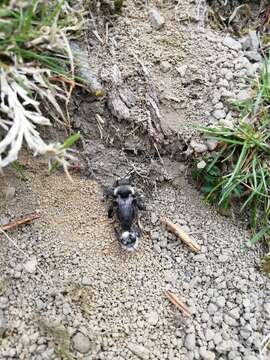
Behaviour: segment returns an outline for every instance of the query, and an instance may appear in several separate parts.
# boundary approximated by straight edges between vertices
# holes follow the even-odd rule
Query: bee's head
[[[114,191],[114,195],[115,197],[119,196],[123,198],[125,198],[129,196],[130,195],[134,196],[135,190],[134,192],[134,188],[130,185],[120,185],[116,187],[115,187]]]

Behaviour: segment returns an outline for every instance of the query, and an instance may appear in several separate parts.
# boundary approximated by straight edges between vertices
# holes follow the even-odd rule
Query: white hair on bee
[[[124,231],[121,236],[121,240],[127,241],[129,239],[130,233],[129,231]]]
[[[117,186],[114,190],[114,195],[115,197],[124,190],[126,192],[130,192],[133,197],[135,193],[135,192],[134,188],[132,186],[128,185],[119,185],[121,186]]]
[[[135,251],[138,247],[139,238],[138,235],[133,232],[129,231],[125,231],[121,234],[120,239],[120,241],[122,246],[125,250],[130,252]],[[131,239],[132,241],[132,242],[130,241]]]

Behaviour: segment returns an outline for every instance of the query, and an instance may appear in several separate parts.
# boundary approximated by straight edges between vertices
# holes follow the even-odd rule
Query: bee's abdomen
[[[128,202],[122,202],[122,203],[118,205],[118,215],[119,221],[123,230],[126,231],[130,230],[134,217],[135,213],[134,210],[134,206]]]

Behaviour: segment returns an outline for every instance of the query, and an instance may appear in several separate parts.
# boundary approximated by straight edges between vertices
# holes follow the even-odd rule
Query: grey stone
[[[195,335],[194,333],[189,333],[191,334],[187,334],[187,336],[186,336],[184,344],[186,349],[190,351],[193,351],[195,348],[196,344],[196,340]]]
[[[269,315],[270,315],[270,303],[265,303],[263,306],[265,312]]]
[[[231,317],[237,320],[240,318],[240,312],[238,308],[235,308],[231,310],[227,313],[231,316]]]
[[[246,354],[243,358],[243,360],[258,360],[258,356],[251,354]]]
[[[141,345],[132,343],[129,343],[127,346],[130,351],[135,355],[141,359],[144,360],[148,360],[150,357],[150,351],[145,347]]]
[[[194,140],[191,140],[190,145],[194,150],[195,152],[200,153],[206,152],[208,149],[206,145],[202,143],[199,143]]]
[[[194,256],[194,261],[203,262],[205,262],[207,259],[205,254],[199,254]]]
[[[159,218],[158,217],[153,211],[151,214],[151,223],[154,225],[157,223]],[[159,238],[159,233],[158,236]],[[153,237],[152,238],[153,240]]]
[[[224,354],[232,350],[235,350],[236,346],[236,343],[234,341],[230,340],[225,340],[223,341],[219,344],[217,345],[216,350],[220,353]]]
[[[159,245],[160,244],[155,243],[153,246],[153,250],[158,254],[161,253],[161,249]]]
[[[10,222],[10,218],[6,217],[7,216],[4,216],[0,217],[0,225],[6,225]]]
[[[176,68],[176,70],[182,78],[183,77],[184,77],[186,73],[187,69],[187,65],[183,65],[181,66]]]
[[[169,283],[172,283],[174,286],[177,280],[177,276],[178,277],[176,272],[170,270],[166,270],[165,273],[165,281]]]
[[[229,82],[225,79],[220,79],[218,83],[219,88],[220,87],[227,88],[229,87]]]
[[[214,353],[210,351],[206,350],[206,348],[205,347],[201,347],[199,352],[202,359],[205,360],[214,360],[216,358]]]
[[[229,48],[233,50],[236,50],[237,51],[241,49],[241,47],[242,47],[240,42],[236,40],[229,36],[226,36],[224,40],[223,39],[223,44]]]
[[[205,337],[208,342],[212,340],[214,338],[215,334],[214,330],[210,329],[206,329],[205,333]]]
[[[243,89],[242,91],[241,89],[237,95],[237,100],[243,101],[244,100],[248,99],[250,96],[250,91],[247,89]]]
[[[44,310],[45,304],[41,299],[38,298],[35,300],[36,306],[37,311],[41,311],[43,308]]]
[[[222,110],[217,109],[219,110],[215,110],[213,113],[213,115],[217,120],[224,119],[226,117],[226,113],[225,111],[221,109]]]
[[[248,329],[241,329],[240,332],[241,337],[246,340],[250,337],[251,333]]]
[[[233,98],[234,94],[233,92],[228,90],[224,88],[219,90],[221,90],[221,96],[226,99],[229,98]]]
[[[225,314],[224,317],[224,321],[227,325],[235,327],[238,326],[238,322],[233,318],[227,314]]]
[[[258,71],[260,67],[260,63],[253,63],[255,64],[250,64],[247,68],[247,76],[254,77],[257,71]]]
[[[247,58],[248,59],[253,62],[260,62],[262,58],[260,54],[256,51],[250,50],[252,51],[247,51],[246,50],[245,55]]]
[[[0,336],[1,338],[4,334],[7,328],[7,324],[5,316],[3,311],[1,309],[0,312]]]
[[[167,61],[162,61],[160,65],[160,68],[163,73],[168,73],[166,72],[170,71],[171,67],[172,67],[170,63]]]
[[[159,246],[164,249],[165,248],[167,248],[168,243],[167,238],[163,238],[159,243]]]
[[[210,303],[208,307],[208,313],[211,315],[217,314],[216,313],[218,310],[217,306],[215,304],[211,303]]]
[[[214,108],[217,109],[223,109],[224,107],[223,103],[222,102],[218,102],[220,103],[215,104]]]
[[[250,300],[246,298],[244,299],[243,300],[243,306],[246,308],[250,307]]]
[[[11,200],[15,197],[16,190],[15,188],[11,186],[7,186],[7,187],[4,191],[6,199],[6,200],[10,201]]]
[[[219,312],[220,313],[216,313],[213,317],[213,323],[216,324],[221,324],[223,321],[223,313]]]
[[[224,263],[228,261],[229,257],[226,255],[221,254],[218,259],[220,261],[218,262]]]
[[[203,312],[205,313],[202,313],[201,317],[201,321],[204,322],[208,322],[208,321],[210,318],[208,314],[209,313]]]
[[[35,256],[34,256],[32,257],[31,257],[29,261],[28,261],[23,265],[26,271],[31,274],[35,273],[37,265],[37,260]]]
[[[151,23],[154,29],[158,30],[164,26],[165,22],[165,21],[164,17],[160,15],[160,14],[155,8],[149,10],[149,15]]]
[[[220,344],[222,341],[222,337],[221,333],[216,333],[214,336],[213,340],[216,345]]]
[[[251,44],[250,43],[250,39],[248,35],[245,36],[240,39],[239,40],[242,46],[242,49],[245,50],[250,49]]]
[[[146,316],[146,320],[149,324],[154,326],[157,325],[159,318],[158,312],[156,311],[150,311]]]
[[[71,312],[71,308],[69,304],[70,303],[64,303],[63,306],[63,314],[66,316],[70,314]]]
[[[84,275],[82,278],[81,284],[84,286],[91,286],[93,284],[93,280],[90,276]]]
[[[233,80],[233,72],[230,70],[228,70],[225,75],[226,80],[229,81]]]
[[[249,48],[252,50],[258,51],[259,49],[259,38],[257,32],[254,30],[249,30],[248,36],[249,38]]]
[[[218,296],[216,300],[216,304],[220,307],[221,307],[221,308],[225,306],[226,302],[225,298],[223,297],[225,296]]]
[[[9,350],[8,355],[10,358],[14,358],[15,357],[17,353],[16,349],[13,348]]]
[[[42,359],[45,360],[51,360],[53,357],[55,352],[54,348],[49,348],[45,350],[41,355]]]
[[[234,360],[238,358],[238,355],[239,353],[235,351],[230,351],[228,354],[228,360]]]
[[[27,346],[29,345],[31,340],[30,339],[28,334],[26,333],[24,333],[21,337],[21,339],[20,340],[23,345]]]
[[[89,338],[87,336],[80,332],[77,332],[72,338],[72,343],[74,350],[75,350],[81,353],[87,353],[91,348],[91,342]]]
[[[201,160],[201,161],[197,163],[197,169],[204,169],[206,165],[206,162],[203,160]]]
[[[241,70],[247,68],[250,64],[249,60],[244,56],[242,56],[238,58],[235,61],[235,70]]]
[[[155,241],[160,239],[160,235],[159,232],[155,231],[151,231],[151,236],[152,240],[154,240]],[[152,224],[154,224],[157,222],[155,221],[157,217],[156,216],[155,214],[152,213],[151,215],[151,220]],[[153,214],[153,221],[152,218],[152,214]]]
[[[4,309],[8,307],[9,306],[9,302],[7,297],[5,297],[1,296],[0,299],[0,309]]]

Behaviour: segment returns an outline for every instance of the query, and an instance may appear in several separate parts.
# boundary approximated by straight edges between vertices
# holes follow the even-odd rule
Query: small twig
[[[146,77],[149,77],[149,73],[147,69],[140,59],[138,57],[133,51],[132,54],[137,61],[141,66],[144,73]]]
[[[171,232],[172,232],[186,244],[195,252],[197,253],[200,252],[200,246],[193,241],[189,236],[189,235],[182,230],[181,227],[173,223],[168,219],[164,218],[161,218],[160,220],[163,225],[164,223]]]
[[[105,44],[108,44],[109,38],[109,24],[107,21],[106,25],[105,40]]]
[[[0,229],[2,228],[3,231],[9,230],[18,226],[21,225],[27,224],[34,220],[39,218],[40,216],[39,214],[35,213],[31,214],[30,214],[27,216],[25,218],[13,221],[8,224],[1,226],[0,225]]]
[[[102,141],[103,137],[103,128],[102,124],[104,124],[104,120],[102,118],[99,114],[96,114],[96,118],[98,127],[100,134],[100,138]]]
[[[179,299],[176,295],[169,291],[165,291],[165,294],[166,296],[172,304],[173,304],[187,316],[190,317],[192,314],[191,310]]]
[[[64,82],[70,84],[75,87],[75,86],[85,88],[83,89],[87,90],[87,87],[86,86],[71,79],[69,79],[63,76],[57,75],[59,76],[53,76],[49,78],[52,80]]]
[[[163,165],[164,163],[164,162],[161,156],[157,146],[155,142],[154,145],[154,146],[160,160]]]
[[[97,39],[98,40],[99,40],[102,45],[104,45],[104,41],[103,40],[100,36],[96,30],[93,30],[92,32],[95,36]]]

